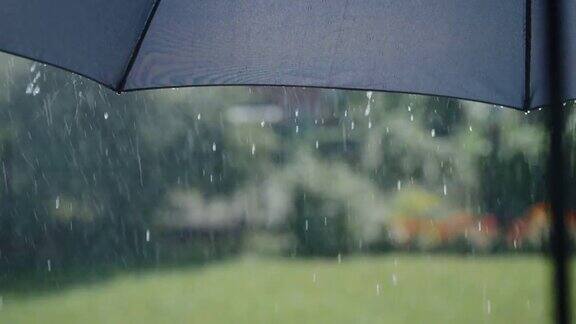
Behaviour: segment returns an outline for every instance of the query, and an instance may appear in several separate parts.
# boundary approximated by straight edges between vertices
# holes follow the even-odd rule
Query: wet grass
[[[549,271],[547,263],[538,256],[459,257],[439,256],[398,256],[344,258],[340,264],[337,260],[268,259],[247,257],[200,267],[152,270],[145,272],[119,274],[108,280],[35,295],[1,291],[0,323],[303,323],[549,323]]]

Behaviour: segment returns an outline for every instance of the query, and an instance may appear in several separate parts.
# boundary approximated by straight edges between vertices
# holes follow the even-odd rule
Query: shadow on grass
[[[219,240],[215,242],[212,236],[196,236],[192,238],[180,233],[174,237],[165,236],[149,250],[138,253],[126,253],[122,255],[118,255],[112,260],[104,260],[98,261],[85,256],[74,259],[62,257],[56,262],[47,263],[41,267],[14,267],[10,271],[2,269],[0,263],[0,295],[10,295],[15,298],[25,298],[74,288],[98,285],[121,276],[132,275],[144,275],[148,273],[160,271],[170,271],[180,269],[201,268],[227,260],[231,259],[239,255],[242,244],[241,238],[236,236]]]
[[[0,275],[0,295],[11,295],[12,298],[26,298],[45,294],[58,293],[62,291],[79,287],[93,286],[101,284],[121,276],[130,275],[143,275],[159,271],[169,271],[187,269],[201,269],[211,265],[217,264],[237,258],[238,254],[201,259],[182,260],[169,262],[134,262],[130,264],[122,263],[123,264],[113,263],[97,263],[89,265],[76,266],[62,269],[58,269],[39,271],[32,271],[24,273],[12,273]]]
[[[198,269],[203,269],[210,266],[232,261],[244,255],[240,253],[231,253],[184,259],[156,261],[141,261],[106,263],[95,263],[87,265],[51,269],[51,272],[46,269],[26,272],[17,272],[0,274],[0,296],[9,295],[13,298],[28,298],[46,294],[57,293],[70,289],[100,285],[119,277],[124,276],[144,275],[160,271],[168,271]],[[389,251],[367,251],[361,255],[371,257],[399,253],[416,256],[429,255],[439,255],[444,256],[449,255],[457,258],[499,256],[537,256],[544,257],[544,254],[533,251],[524,251],[520,253],[514,253],[499,251],[495,253],[464,253],[460,251],[441,252],[410,250],[406,251],[393,250]],[[275,254],[257,253],[260,257],[273,258],[308,260],[336,260],[341,256],[323,255],[325,256],[290,253]]]

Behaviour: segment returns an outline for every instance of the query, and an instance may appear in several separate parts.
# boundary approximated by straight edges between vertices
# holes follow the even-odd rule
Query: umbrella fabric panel
[[[525,1],[477,0],[368,0],[360,1],[338,0],[277,1],[263,0],[239,1],[211,0],[162,0],[143,42],[139,54],[127,80],[126,89],[134,89],[196,85],[235,84],[315,86],[383,90],[440,95],[483,101],[518,107],[523,105],[525,66]]]
[[[115,0],[3,0],[0,3],[0,49],[18,55],[31,58],[74,71],[111,87],[115,87],[121,79],[133,49],[143,29],[153,4],[153,0],[141,0],[135,1]]]
[[[307,0],[292,2],[273,0],[234,1],[220,0],[161,0],[157,15],[151,19],[151,29],[144,29],[156,0],[120,1],[87,0],[83,1],[0,0],[0,50],[41,61],[73,71],[118,90],[129,90],[164,87],[229,84],[295,85],[382,90],[440,95],[488,102],[519,108],[533,108],[545,105],[550,101],[545,86],[547,71],[544,0],[521,1],[469,0],[403,0],[366,0],[362,1],[336,0]],[[576,99],[576,0],[560,0],[565,18],[563,99]],[[531,70],[526,71],[525,4],[532,2]],[[529,100],[524,101],[526,80],[530,81]],[[142,47],[136,46],[142,36]],[[137,61],[130,65],[133,54]],[[126,76],[127,84],[120,89]]]
[[[532,30],[533,38],[532,36],[531,85],[531,101],[530,106],[533,108],[540,107],[550,103],[550,97],[547,92],[548,88],[546,84],[548,76],[548,69],[546,53],[548,44],[547,39],[545,5],[545,0],[533,0]],[[564,26],[563,53],[564,57],[562,61],[564,74],[564,78],[562,83],[563,87],[561,92],[564,100],[576,99],[576,0],[557,0],[560,4],[562,9]]]

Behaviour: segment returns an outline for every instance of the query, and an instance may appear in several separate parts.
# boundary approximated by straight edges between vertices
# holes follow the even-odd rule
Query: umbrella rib
[[[523,107],[525,111],[530,110],[531,106],[531,58],[532,36],[532,0],[526,0],[525,8],[526,12],[525,17],[525,31],[524,29],[525,37],[525,67],[524,90],[524,102]]]
[[[151,10],[148,16],[145,24],[143,29],[131,54],[121,79],[116,88],[116,92],[120,93],[124,91],[125,84],[135,62],[141,47],[148,31],[150,27],[154,16],[159,6],[161,0],[155,0]]]

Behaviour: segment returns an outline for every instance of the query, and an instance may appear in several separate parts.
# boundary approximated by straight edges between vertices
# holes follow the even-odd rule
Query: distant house
[[[170,197],[168,205],[164,210],[160,218],[155,227],[159,234],[163,239],[176,243],[178,242],[183,243],[195,240],[208,241],[226,238],[235,239],[240,239],[242,233],[245,227],[246,213],[242,201],[233,199],[218,198],[211,200],[204,199],[202,195],[196,192],[175,192]]]

